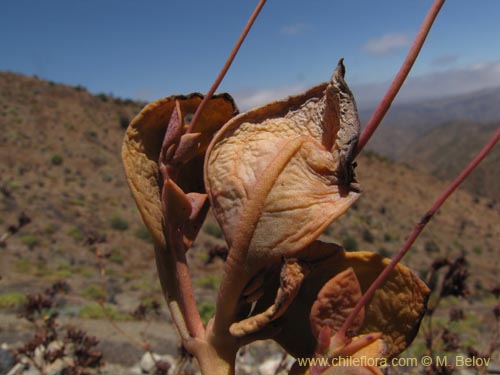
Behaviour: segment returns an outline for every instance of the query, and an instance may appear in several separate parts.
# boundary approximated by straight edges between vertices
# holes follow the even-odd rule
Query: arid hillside
[[[71,87],[11,73],[0,73],[0,236],[16,224],[22,213],[32,221],[9,237],[1,249],[0,283],[0,313],[13,316],[20,303],[4,303],[7,295],[21,302],[23,293],[35,293],[56,280],[66,279],[71,287],[71,292],[66,298],[64,314],[80,319],[103,318],[95,302],[104,298],[115,317],[120,320],[132,319],[130,314],[141,302],[160,301],[165,310],[156,274],[150,237],[143,224],[127,187],[120,158],[122,136],[128,123],[144,104],[103,95],[92,95],[81,87]],[[363,189],[363,196],[350,211],[327,229],[323,238],[345,244],[345,248],[371,250],[388,256],[395,253],[411,230],[445,187],[445,183],[439,177],[451,177],[447,165],[432,164],[434,176],[423,171],[426,167],[415,170],[408,161],[404,164],[395,163],[377,153],[367,152],[358,159],[357,175]],[[500,223],[500,211],[497,200],[460,190],[445,205],[431,222],[404,262],[425,277],[435,259],[465,254],[469,263],[471,298],[477,301],[489,296],[488,290],[498,286]],[[189,255],[197,294],[207,314],[213,309],[213,300],[223,264],[221,259],[206,265],[209,249],[224,245],[221,232],[215,220],[210,215]],[[436,129],[433,138],[447,153],[450,133]],[[18,342],[22,336],[17,336],[10,330],[0,329],[0,342]],[[106,276],[103,284],[96,254],[105,255]],[[458,168],[467,162],[468,154],[455,162]],[[165,313],[161,319],[168,320]]]
[[[457,175],[463,166],[481,147],[500,125],[500,112],[497,104],[500,99],[500,88],[489,88],[480,91],[439,99],[400,104],[395,104],[391,109],[369,145],[369,149],[398,162],[402,162],[443,179],[450,179]],[[487,196],[498,202],[500,195],[500,174],[497,166],[500,159],[500,148],[496,148],[473,173],[464,186],[471,193]],[[362,116],[367,119],[371,111],[363,111]]]

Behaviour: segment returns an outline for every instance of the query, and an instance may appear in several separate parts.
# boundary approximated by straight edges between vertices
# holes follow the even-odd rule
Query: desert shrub
[[[16,308],[20,306],[25,302],[26,298],[24,295],[18,292],[5,292],[7,293],[0,294],[0,308]]]
[[[108,95],[104,93],[100,93],[95,96],[98,98],[103,102],[107,102],[108,100]]]
[[[135,236],[139,239],[143,240],[149,243],[152,243],[153,241],[151,234],[145,226],[140,226],[135,232]]]
[[[143,320],[149,318],[155,318],[161,316],[161,304],[157,300],[152,297],[147,297],[141,301],[141,302],[134,310],[131,314],[132,317],[139,320]]]
[[[30,259],[24,258],[17,260],[14,267],[17,272],[24,273],[29,273],[32,271],[33,265]]]
[[[367,228],[366,227],[363,231],[362,236],[363,240],[368,243],[373,243],[374,241],[374,237],[370,230]]]
[[[118,215],[114,215],[111,219],[110,223],[112,229],[120,231],[124,231],[128,229],[129,227],[129,225],[127,221]]]
[[[113,320],[124,320],[131,319],[129,315],[122,313],[118,311],[113,307],[108,305],[101,306],[98,302],[94,302],[89,304],[85,305],[80,309],[79,316],[86,319],[103,319],[107,317]]]
[[[114,263],[119,264],[123,264],[124,260],[124,258],[123,256],[118,249],[113,249],[110,255],[109,260]]]
[[[384,247],[380,247],[377,251],[378,254],[384,257],[390,258],[392,255],[391,251]]]
[[[331,225],[330,225],[325,228],[324,233],[325,235],[330,236],[333,234],[334,230],[333,226]]]
[[[199,287],[207,289],[216,290],[218,289],[220,284],[221,278],[221,276],[217,274],[212,274],[204,276],[203,276],[196,279],[196,285]]]
[[[45,234],[50,235],[55,234],[57,232],[58,228],[54,223],[49,223],[49,224],[45,226],[44,231]]]
[[[343,240],[342,244],[344,248],[348,251],[352,251],[357,249],[358,248],[358,244],[355,238],[349,235],[347,235]]]
[[[121,115],[119,120],[120,124],[120,127],[123,129],[127,129],[128,126],[130,122],[130,120],[127,116],[123,115]]]
[[[105,291],[103,289],[100,285],[93,284],[88,286],[83,290],[82,295],[85,297],[89,299],[96,300],[96,301],[104,299],[106,295]]]
[[[97,139],[98,137],[98,135],[96,131],[94,130],[90,130],[85,133],[87,137],[93,139]]]
[[[61,280],[70,278],[73,274],[72,270],[68,268],[61,268],[63,269],[59,269],[49,275],[49,279],[57,280]]]
[[[102,181],[108,183],[112,182],[113,180],[113,175],[109,173],[104,172],[104,173],[101,174]]]
[[[63,161],[63,157],[57,154],[53,156],[52,155],[51,161],[52,165],[57,166],[62,165]]]
[[[202,320],[205,325],[211,318],[212,318],[215,313],[215,306],[213,303],[207,302],[203,302],[198,305],[198,310],[200,314]]]
[[[75,226],[70,229],[67,234],[74,240],[77,242],[79,242],[83,241],[84,237],[83,233],[82,232],[79,228]]]
[[[40,243],[39,239],[35,236],[31,234],[27,234],[20,237],[20,241],[30,249],[32,250],[33,249]]]
[[[207,234],[217,238],[222,239],[223,237],[223,233],[220,227],[216,224],[211,223],[207,223],[204,228],[204,232]]]
[[[84,207],[85,205],[85,200],[80,198],[76,198],[68,201],[69,204],[76,206]]]
[[[387,242],[394,242],[396,240],[395,236],[390,233],[386,233],[388,232],[384,233],[384,241]]]

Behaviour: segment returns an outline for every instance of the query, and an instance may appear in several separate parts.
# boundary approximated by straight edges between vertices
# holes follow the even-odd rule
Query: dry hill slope
[[[459,172],[464,162],[474,155],[500,125],[500,113],[498,106],[500,99],[500,88],[491,88],[479,91],[446,98],[400,104],[395,104],[388,113],[382,124],[368,146],[368,148],[397,161],[419,166],[425,171],[445,179],[451,178]],[[497,147],[479,168],[474,173],[465,186],[469,191],[487,196],[497,201],[500,196],[500,175],[496,166],[500,157],[500,148]],[[362,115],[366,120],[372,111],[363,111]]]
[[[140,108],[140,104],[103,95],[94,96],[79,87],[69,87],[11,73],[0,73],[0,232],[4,232],[24,211],[33,221],[8,240],[6,247],[1,249],[0,282],[0,296],[8,292],[35,292],[56,279],[66,278],[74,289],[66,309],[67,314],[84,317],[90,303],[101,295],[95,250],[108,253],[107,299],[113,309],[129,313],[139,302],[154,298],[161,300],[150,244],[126,184],[120,160],[120,148],[125,125]],[[327,229],[325,237],[359,248],[390,254],[397,250],[415,223],[444,188],[444,184],[436,178],[389,161],[371,152],[359,157],[357,173],[364,190],[363,196],[353,209]],[[488,200],[459,191],[433,220],[405,262],[424,273],[436,257],[466,252],[471,265],[471,278],[476,291],[496,285],[499,263],[500,210]],[[194,268],[195,285],[200,299],[209,301],[220,276],[221,261],[205,267],[206,250],[215,244],[222,244],[220,230],[210,216],[189,256]]]

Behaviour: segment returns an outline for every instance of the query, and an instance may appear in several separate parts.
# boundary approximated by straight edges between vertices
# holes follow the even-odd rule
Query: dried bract
[[[246,266],[257,269],[270,262],[277,262],[283,257],[290,257],[316,239],[326,226],[347,210],[359,196],[359,188],[353,178],[352,156],[359,134],[359,122],[354,99],[344,80],[344,68],[341,61],[329,83],[312,88],[304,94],[248,111],[234,118],[226,124],[216,136],[208,151],[205,168],[205,181],[214,212],[223,230],[231,251],[241,251]]]
[[[226,94],[216,95],[210,100],[191,133],[185,134],[188,122],[202,99],[202,95],[197,93],[186,96],[173,96],[158,100],[146,106],[133,120],[126,131],[122,151],[122,157],[129,185],[144,221],[157,244],[164,244],[163,221],[161,194],[163,183],[159,162],[163,144],[169,141],[168,155],[163,155],[170,167],[175,167],[175,173],[169,177],[186,194],[204,194],[204,189],[202,168],[206,149],[216,131],[238,111],[231,97]],[[188,244],[194,240],[203,221],[209,205],[202,203],[202,207],[197,207],[197,214],[188,213],[190,220],[185,229],[184,240]],[[177,122],[172,121],[173,115],[177,117]]]

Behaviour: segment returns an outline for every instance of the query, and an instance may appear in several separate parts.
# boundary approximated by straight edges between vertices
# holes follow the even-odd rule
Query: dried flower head
[[[196,321],[175,318],[185,344],[195,353],[212,353],[233,359],[239,347],[256,339],[273,338],[293,355],[357,356],[364,355],[380,358],[396,356],[413,340],[424,312],[429,289],[404,266],[397,266],[369,303],[364,307],[344,334],[341,327],[376,276],[389,263],[386,258],[367,252],[345,252],[340,246],[316,241],[324,229],[347,210],[360,196],[360,187],[355,177],[353,160],[358,139],[360,125],[354,98],[344,79],[345,69],[341,59],[329,83],[314,87],[303,94],[254,109],[234,117],[235,108],[228,96],[214,97],[195,126],[188,126],[188,114],[194,111],[200,100],[200,96],[172,97],[151,104],[131,123],[124,140],[123,157],[129,183],[146,225],[153,235],[160,274],[174,317],[179,313],[191,318],[196,311],[189,303],[192,293],[186,275],[184,254],[196,236],[210,204],[223,231],[228,250],[214,317],[204,332]]]

